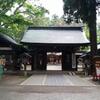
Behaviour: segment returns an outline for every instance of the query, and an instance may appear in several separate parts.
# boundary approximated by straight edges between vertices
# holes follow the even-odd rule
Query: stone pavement
[[[96,87],[92,86],[60,86],[62,87],[58,86],[37,86],[33,85],[35,86],[30,85],[32,86],[25,85],[27,86],[23,86],[19,85],[21,86],[3,86],[1,87],[0,85],[0,100],[100,100],[100,87],[96,86],[98,87],[94,86]]]
[[[62,70],[62,68],[60,64],[56,65],[58,64],[53,65],[55,64],[50,64],[52,65],[48,64],[47,66],[47,70]]]
[[[51,73],[53,74],[46,73],[38,74],[34,74],[23,82],[22,81],[21,85],[33,85],[48,86],[94,86],[96,85],[92,83],[90,78],[84,78],[80,77],[73,72],[69,72],[63,73],[64,72],[60,73]]]
[[[0,85],[0,100],[100,100],[100,86],[95,85],[88,79],[90,78],[83,78],[78,76],[74,73],[72,72],[58,73],[54,72],[56,73],[39,73],[37,74],[35,73],[30,77],[21,83],[21,86],[20,84],[14,85],[11,84],[7,85]]]

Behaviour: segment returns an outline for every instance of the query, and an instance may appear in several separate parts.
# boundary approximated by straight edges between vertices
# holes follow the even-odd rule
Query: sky
[[[56,14],[56,15],[61,16],[63,15],[63,1],[61,0],[40,0],[40,1],[44,7],[48,10],[49,10],[50,14],[50,16]]]
[[[29,0],[32,2],[33,1],[33,3],[36,3],[37,5],[41,5],[49,11],[49,15],[50,17],[55,14],[59,16],[60,18],[63,14],[63,1],[61,0],[38,0],[34,2],[34,1],[35,0]]]

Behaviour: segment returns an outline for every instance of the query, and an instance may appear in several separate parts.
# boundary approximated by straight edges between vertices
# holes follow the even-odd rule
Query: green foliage
[[[86,37],[90,40],[90,38],[89,29],[87,24],[84,24],[83,30],[85,33]]]
[[[36,24],[39,25],[36,23],[39,23],[34,21],[38,19],[37,18],[43,17],[47,11],[45,8],[38,6],[34,6],[28,2],[26,1],[28,0],[0,0],[0,33],[8,34],[10,36],[18,41],[19,41],[22,34],[26,29],[28,26]]]
[[[100,23],[98,23],[97,34],[97,40],[99,44],[100,42]]]
[[[80,22],[81,20],[88,25],[92,23],[91,21],[97,19],[95,17],[95,13],[93,13],[97,11],[95,11],[96,9],[95,10],[96,5],[96,1],[94,0],[63,0],[64,2],[64,8],[65,20],[69,23],[73,22],[71,21]]]
[[[96,25],[96,7],[97,5],[96,0],[63,0],[64,2],[64,15],[65,21],[69,23],[73,22],[77,22],[77,23],[81,21],[82,22],[88,25],[90,37],[91,47],[91,56],[94,57],[92,56],[96,55],[97,49],[97,40]]]
[[[41,17],[39,16],[33,19],[33,23],[32,26],[42,26],[46,27],[50,26],[50,19],[48,17],[42,16]]]
[[[51,21],[50,22],[50,26],[62,26],[66,25],[66,24],[63,17],[60,17],[60,19],[57,15],[53,15]]]
[[[85,33],[86,37],[90,40],[90,38],[89,29],[87,25],[85,24],[83,28],[83,30]],[[100,26],[98,24],[97,33],[97,43],[100,43]]]

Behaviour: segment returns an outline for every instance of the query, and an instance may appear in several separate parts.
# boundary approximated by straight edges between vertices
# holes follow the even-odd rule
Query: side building
[[[19,69],[17,63],[19,55],[23,53],[24,52],[24,48],[22,47],[23,46],[18,43],[13,39],[7,35],[6,35],[2,33],[0,33],[0,60],[1,64],[3,64],[5,69],[8,70],[20,70],[20,67]],[[3,63],[2,61],[3,58]]]

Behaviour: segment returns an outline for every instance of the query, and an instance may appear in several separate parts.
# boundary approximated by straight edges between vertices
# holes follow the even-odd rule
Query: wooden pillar
[[[32,55],[31,65],[32,63],[31,67],[32,65],[31,69],[33,72],[34,68],[34,55],[32,53]]]
[[[76,57],[75,53],[72,53],[72,69],[75,71],[77,71],[76,58]]]
[[[13,63],[11,64],[12,70],[21,70],[17,68],[18,55],[14,52],[12,55],[12,59]]]
[[[37,55],[37,70],[41,70],[42,62],[42,55],[43,54],[39,53]]]
[[[39,69],[37,68],[38,66],[38,62],[37,64],[38,59],[38,55],[37,52],[35,52],[34,57],[34,70],[35,70]]]
[[[38,67],[37,65],[38,70],[46,70],[47,62],[47,56],[46,52],[42,51],[44,52],[38,53],[38,60],[37,58],[38,62]]]
[[[37,70],[37,51],[35,51],[32,55],[32,70]]]
[[[62,70],[66,70],[66,68],[65,65],[66,67],[65,61],[66,57],[65,59],[65,52],[63,50],[62,55]]]
[[[67,70],[68,71],[72,70],[72,53],[70,52],[63,51],[62,54],[62,70]]]
[[[37,50],[39,51],[36,50],[32,55],[32,70],[46,70],[47,62],[47,53],[44,49],[44,51]]]
[[[42,70],[46,70],[47,64],[47,54],[48,53],[44,52],[42,58]]]

